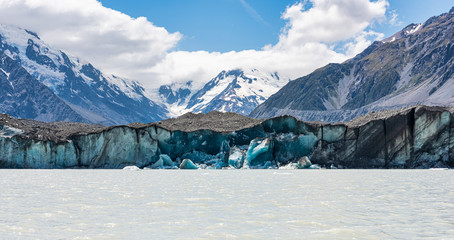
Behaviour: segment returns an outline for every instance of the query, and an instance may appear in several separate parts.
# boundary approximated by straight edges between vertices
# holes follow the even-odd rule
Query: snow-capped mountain
[[[174,83],[173,84],[165,85],[160,86],[159,90],[158,90],[160,98],[167,104],[169,104],[169,106],[180,105],[185,105],[185,102],[187,98],[191,95],[192,81],[190,81],[182,85],[178,85]]]
[[[354,117],[371,111],[395,108],[418,104],[435,105],[454,105],[454,7],[450,12],[429,19],[423,24],[411,24],[389,38],[379,42],[375,42],[360,54],[353,58],[341,64],[330,64],[296,80],[292,81],[254,110],[250,116],[260,118],[265,118],[288,114],[306,120],[346,121]]]
[[[57,121],[68,121],[85,122],[87,121],[72,109],[62,100],[53,93],[50,89],[30,75],[17,61],[12,59],[4,54],[0,52],[0,112],[10,114],[8,115],[24,118],[46,121],[50,120]]]
[[[49,88],[66,104],[87,122],[109,125],[118,124],[125,124],[133,122],[151,122],[160,120],[166,117],[168,111],[145,96],[144,89],[139,83],[111,75],[105,74],[88,63],[51,47],[40,39],[38,35],[28,30],[0,24],[0,52],[19,63],[30,75]],[[57,119],[50,118],[39,120],[52,121]],[[71,119],[71,121],[80,121],[80,119]]]
[[[29,81],[36,80],[36,84],[30,84],[41,90],[47,88],[55,95],[52,101],[68,110],[63,111],[71,114],[62,116],[49,106],[44,115],[36,113],[42,111],[37,108],[33,112],[37,114],[26,114],[20,111],[12,112],[7,106],[23,105],[18,99],[13,98],[3,102],[4,109],[0,108],[0,111],[11,113],[15,117],[25,117],[48,121],[63,120],[105,124],[103,125],[125,124],[133,122],[152,122],[161,120],[165,118],[178,116],[187,112],[231,111],[243,114],[248,114],[257,106],[287,83],[288,79],[280,78],[277,73],[265,73],[256,69],[224,71],[210,81],[202,89],[194,89],[192,83],[163,85],[158,89],[145,89],[138,82],[103,73],[91,64],[53,48],[40,39],[38,35],[28,30],[8,25],[0,25],[0,53],[27,72]],[[26,92],[29,99],[40,99],[34,102],[48,106],[49,102],[44,103],[43,99],[36,95],[38,91],[27,88]],[[7,79],[1,79],[4,84],[8,83]],[[3,72],[3,78],[7,75]]]
[[[282,78],[276,73],[266,73],[256,69],[248,70],[235,69],[237,70],[223,71],[214,78],[204,85],[202,89],[195,90],[191,88],[191,82],[178,86],[174,85],[165,85],[160,87],[159,91],[159,95],[168,106],[169,112],[173,113],[173,116],[177,116],[187,112],[206,113],[211,111],[234,112],[246,115],[250,113],[253,109],[286,84],[290,80]]]

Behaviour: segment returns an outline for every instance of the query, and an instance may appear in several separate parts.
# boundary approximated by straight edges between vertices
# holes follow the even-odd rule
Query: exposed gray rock
[[[187,113],[177,118],[165,120],[158,122],[157,125],[172,131],[180,131],[191,132],[201,130],[210,130],[218,132],[232,132],[241,129],[252,127],[264,121],[263,120],[259,120],[243,116],[243,115],[231,112],[225,113],[214,111],[206,114],[198,113],[200,114]]]
[[[391,37],[380,42],[375,42],[365,50],[355,57],[340,64],[331,64],[316,70],[310,74],[290,82],[275,94],[251,112],[250,116],[256,118],[269,118],[284,115],[291,115],[303,121],[311,121],[316,120],[332,122],[347,121],[370,112],[388,109],[396,109],[421,104],[436,106],[449,106],[454,104],[454,45],[452,39],[454,39],[454,13],[450,12],[430,19],[423,24],[411,24]]]

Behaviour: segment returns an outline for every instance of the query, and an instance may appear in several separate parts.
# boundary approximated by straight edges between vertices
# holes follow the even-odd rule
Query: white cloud
[[[387,6],[389,5],[387,1],[381,0],[375,2],[371,2],[367,0],[312,0],[313,7],[306,11],[304,9],[303,3],[299,3],[292,6],[288,7],[282,18],[289,21],[283,33],[277,46],[280,47],[289,47],[296,46],[306,42],[319,42],[330,43],[349,39],[364,31],[371,23],[375,19],[380,18],[384,18]]]
[[[195,52],[179,51],[171,51],[182,37],[180,33],[169,33],[164,28],[155,26],[145,18],[133,18],[114,10],[106,8],[95,0],[0,0],[0,22],[8,23],[27,28],[38,33],[44,41],[89,61],[106,72],[113,73],[140,81],[150,88],[173,82],[193,81],[195,87],[199,87],[223,70],[238,68],[257,68],[265,71],[278,72],[282,75],[293,79],[309,73],[315,69],[331,62],[341,62],[361,51],[369,45],[371,40],[382,37],[381,34],[373,32],[370,27],[373,22],[385,18],[386,10],[389,4],[386,0],[311,0],[309,5],[305,2],[299,2],[288,7],[281,17],[289,22],[282,31],[277,44],[264,46],[262,50],[233,51],[224,53],[200,51]],[[248,6],[246,1],[240,0],[244,7]],[[255,15],[251,7],[250,14]],[[257,12],[256,18],[261,19]]]
[[[275,45],[267,45],[261,51],[250,50],[223,53],[202,51],[196,52],[186,52],[182,51],[169,53],[164,61],[149,70],[163,83],[173,81],[181,82],[190,80],[199,85],[207,81],[221,71],[236,68],[258,68],[265,71],[278,72],[282,75],[293,79],[306,75],[315,69],[331,62],[341,62],[361,52],[374,40],[383,39],[383,34],[374,32],[368,29],[374,21],[385,19],[386,9],[389,4],[384,0],[373,1],[363,0],[311,0],[312,8],[306,10],[303,2],[297,3],[288,7],[281,17],[289,22],[280,35],[279,42]],[[339,44],[343,45],[340,47],[333,47]]]
[[[164,28],[155,26],[144,17],[134,18],[120,12],[105,7],[95,0],[0,0],[0,22],[14,25],[35,31],[45,41],[55,46],[92,63],[107,72],[138,79],[144,77],[141,71],[155,64],[163,59],[169,50],[173,48],[181,38],[181,33],[170,33]]]
[[[387,22],[393,26],[399,26],[403,25],[403,22],[399,20],[399,17],[396,10],[393,10],[389,12],[389,21]]]

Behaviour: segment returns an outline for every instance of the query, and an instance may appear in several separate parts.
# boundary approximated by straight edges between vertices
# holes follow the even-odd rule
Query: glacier
[[[0,168],[32,168],[43,169],[66,168],[99,168],[120,169],[130,166],[136,166],[140,168],[191,169],[233,169],[301,168],[432,168],[437,167],[450,168],[454,167],[454,113],[453,108],[418,106],[397,110],[372,113],[349,122],[332,124],[316,122],[303,122],[289,116],[283,116],[265,120],[243,119],[228,131],[210,130],[210,126],[200,125],[197,130],[188,131],[164,122],[98,128],[85,132],[73,132],[62,138],[54,139],[40,135],[35,131],[26,130],[20,119],[0,118]],[[186,125],[198,124],[211,113],[193,116],[193,122],[185,119]],[[220,118],[213,125],[226,124],[222,117],[228,113],[217,113]],[[52,129],[42,127],[42,131],[48,132]],[[254,124],[248,125],[241,121],[249,121]],[[178,119],[169,121],[175,123]],[[230,120],[232,124],[236,121]]]

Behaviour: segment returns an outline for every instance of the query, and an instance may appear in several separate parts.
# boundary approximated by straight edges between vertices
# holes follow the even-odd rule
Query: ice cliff
[[[454,167],[454,112],[451,108],[417,106],[399,110],[376,112],[346,123],[331,124],[311,122],[302,122],[290,116],[283,116],[265,120],[251,119],[238,114],[213,112],[206,114],[186,114],[179,118],[162,121],[157,123],[143,124],[138,123],[107,128],[95,125],[57,122],[53,123],[44,123],[31,120],[14,119],[6,115],[0,115],[0,167],[5,168],[121,168],[132,165],[151,168],[275,168],[289,166],[309,168],[312,163],[328,168],[413,168]]]

